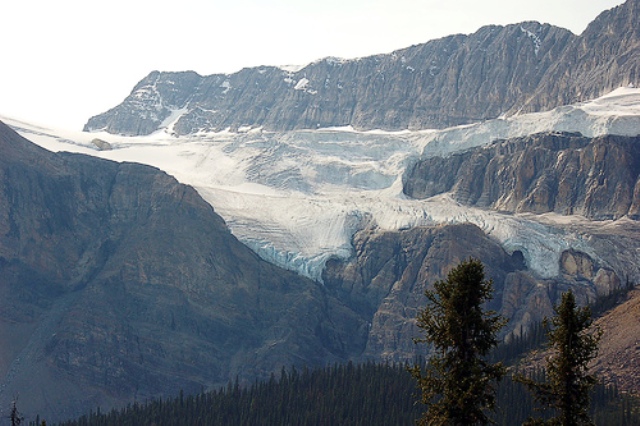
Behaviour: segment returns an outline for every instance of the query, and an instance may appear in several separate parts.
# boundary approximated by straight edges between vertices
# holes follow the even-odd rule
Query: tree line
[[[105,412],[95,410],[77,419],[59,423],[60,426],[131,426],[280,425],[361,425],[382,426],[413,425],[422,414],[423,406],[417,402],[419,391],[405,364],[385,364],[368,362],[360,364],[349,363],[329,366],[320,369],[284,370],[265,381],[256,382],[247,388],[233,382],[218,390],[192,395],[179,394],[174,397],[133,404],[121,409]],[[597,383],[592,394],[591,412],[597,425],[628,426],[640,424],[636,400],[621,394],[616,388]],[[534,412],[535,402],[524,385],[507,378],[498,384],[494,417],[497,425],[505,426],[522,425]],[[542,378],[540,372],[535,378]]]
[[[499,344],[497,334],[506,321],[495,312],[483,310],[484,303],[492,297],[492,281],[484,279],[484,268],[481,262],[470,258],[452,270],[446,279],[435,283],[432,290],[426,290],[427,305],[418,315],[417,324],[422,333],[415,343],[428,343],[433,350],[431,358],[417,360],[409,365],[368,362],[360,364],[350,363],[317,369],[285,370],[265,381],[258,381],[244,388],[237,381],[217,390],[196,395],[180,394],[173,398],[155,400],[104,413],[97,410],[74,420],[58,423],[62,426],[163,425],[407,425],[416,423],[426,425],[484,425],[494,422],[499,425],[640,425],[640,415],[637,399],[620,393],[614,386],[606,386],[588,373],[586,366],[596,353],[599,334],[586,332],[591,324],[590,308],[578,308],[572,292],[564,293],[553,318],[506,344]],[[546,339],[551,350],[545,367],[536,369],[525,376],[507,365]]]

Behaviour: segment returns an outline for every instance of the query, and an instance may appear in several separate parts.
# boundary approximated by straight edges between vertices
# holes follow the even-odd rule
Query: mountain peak
[[[565,29],[530,21],[502,26],[488,25],[469,35],[454,35],[385,54],[349,60],[325,58],[298,69],[267,67],[246,68],[234,74],[201,76],[194,72],[174,73],[152,72],[140,82],[122,104],[89,120],[84,129],[90,131],[100,130],[127,135],[149,134],[169,126],[176,134],[257,128],[274,131],[346,126],[364,130],[375,129],[393,130],[439,128],[472,123],[520,112],[542,111],[600,96],[618,87],[639,84],[640,58],[638,0],[630,0],[622,5],[601,13],[579,37]]]

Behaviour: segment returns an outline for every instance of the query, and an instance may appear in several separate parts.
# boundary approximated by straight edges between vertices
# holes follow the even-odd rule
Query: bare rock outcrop
[[[503,331],[503,335],[523,333],[545,317],[553,315],[553,308],[563,292],[572,289],[581,304],[592,303],[599,294],[608,294],[607,285],[620,282],[618,275],[584,253],[568,251],[562,255],[563,274],[553,279],[542,279],[528,269],[520,252],[508,254],[493,240],[473,224],[461,224],[418,228],[395,232],[382,232],[370,229],[359,232],[354,238],[355,257],[348,261],[334,260],[328,263],[323,279],[331,292],[362,315],[369,324],[366,348],[361,357],[399,361],[408,360],[425,350],[412,344],[412,339],[419,336],[414,322],[418,311],[425,306],[424,290],[437,281],[446,278],[447,273],[462,260],[473,257],[483,261],[487,278],[494,281],[494,297],[487,307],[497,311],[509,319],[509,325]]]
[[[415,198],[426,198],[445,192],[451,192],[454,198],[463,204],[511,212],[526,212],[539,213],[554,212],[565,215],[581,215],[594,220],[616,219],[626,216],[637,220],[640,206],[640,137],[603,136],[591,139],[577,134],[559,133],[544,133],[503,141],[498,141],[488,146],[453,154],[448,157],[433,157],[419,160],[404,175],[404,193]]]
[[[595,325],[603,332],[599,347],[598,355],[590,367],[599,378],[609,384],[616,384],[620,390],[637,394],[640,393],[640,290],[636,289],[629,293],[627,299],[595,321]]]
[[[640,30],[637,25],[640,14],[640,1],[627,1],[611,10],[604,11],[591,23],[579,37],[572,39],[557,62],[550,67],[531,98],[511,111],[536,111],[548,109],[550,105],[565,105],[599,97],[617,88],[632,85],[640,88]]]

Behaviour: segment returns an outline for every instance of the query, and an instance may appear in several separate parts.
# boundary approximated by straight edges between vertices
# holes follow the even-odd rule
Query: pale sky
[[[360,0],[158,0],[110,0],[105,2],[69,0],[14,0],[2,5],[0,25],[0,114],[50,126],[79,130],[90,116],[103,112],[121,102],[130,92],[135,84],[152,70],[171,71],[193,70],[203,75],[235,72],[244,67],[263,65],[302,65],[327,56],[352,58],[388,52],[456,33],[470,34],[487,24],[509,24],[532,20],[564,27],[579,35],[600,12],[623,3],[623,0]]]

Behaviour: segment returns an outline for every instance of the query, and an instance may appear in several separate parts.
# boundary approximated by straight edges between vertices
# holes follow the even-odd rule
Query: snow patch
[[[222,83],[221,83],[219,87],[224,89],[222,93],[225,94],[227,94],[232,87],[229,81],[230,80],[226,80]]]
[[[296,73],[304,68],[307,65],[282,65],[276,67],[278,68],[289,73]]]
[[[537,57],[538,54],[542,43],[541,40],[538,35],[537,35],[529,30],[525,29],[524,27],[520,26],[520,30],[524,33],[533,41],[534,45],[534,52]]]
[[[309,83],[309,80],[306,78],[301,78],[296,84],[294,87],[294,90],[305,90],[307,87]]]
[[[172,109],[168,117],[167,116],[159,126],[159,132],[173,133],[174,129],[174,126],[183,115],[190,111],[187,107],[183,108],[177,109]]]

